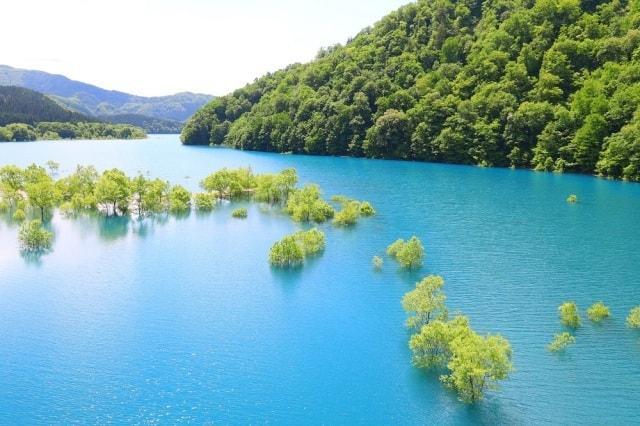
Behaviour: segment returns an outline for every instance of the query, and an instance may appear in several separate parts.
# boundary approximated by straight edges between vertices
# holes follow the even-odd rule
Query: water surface
[[[353,231],[324,226],[328,249],[298,272],[273,271],[265,260],[271,243],[299,227],[279,212],[250,204],[247,220],[230,219],[232,206],[223,206],[209,215],[153,221],[54,218],[55,251],[37,260],[20,257],[15,226],[0,220],[0,424],[155,423],[401,424],[633,424],[640,415],[640,335],[623,326],[628,309],[640,303],[640,185],[578,176],[446,165],[253,153],[206,147],[181,147],[176,136],[154,136],[144,141],[71,141],[0,144],[0,164],[61,163],[60,175],[71,172],[77,163],[149,173],[196,190],[200,178],[221,167],[251,166],[256,172],[272,172],[295,166],[302,182],[318,182],[328,196],[339,193],[373,202],[379,215],[361,221]],[[449,310],[465,312],[478,332],[501,333],[512,342],[516,370],[500,391],[474,407],[463,404],[432,375],[412,368],[400,300],[419,278],[432,272],[445,276]],[[585,323],[576,333],[577,343],[563,356],[550,355],[544,347],[560,329],[555,309],[564,300],[575,300],[582,310],[601,299],[612,308],[613,318],[599,326]],[[392,241],[416,235],[424,241],[427,255],[424,269],[412,274],[400,272],[389,258],[380,273],[373,272],[370,261]],[[580,202],[571,206],[564,201],[569,193],[579,194]]]

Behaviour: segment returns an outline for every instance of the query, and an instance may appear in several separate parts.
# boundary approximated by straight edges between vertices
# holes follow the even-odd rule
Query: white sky
[[[409,0],[0,0],[0,63],[20,68],[43,70],[102,87],[146,96],[163,95],[186,91],[223,95],[270,71],[274,71],[294,62],[304,62],[312,59],[320,47],[343,42]]]

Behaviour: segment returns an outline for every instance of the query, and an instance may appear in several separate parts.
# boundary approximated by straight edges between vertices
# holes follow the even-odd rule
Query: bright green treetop
[[[574,336],[567,332],[563,332],[554,336],[554,340],[547,346],[547,349],[552,352],[558,352],[563,351],[571,344],[575,343],[576,340]]]
[[[610,311],[608,307],[602,302],[596,302],[592,306],[588,308],[587,313],[588,317],[591,321],[598,322],[610,317]]]
[[[407,321],[407,326],[412,329],[419,329],[433,320],[445,318],[447,314],[445,304],[446,297],[442,289],[445,283],[443,278],[439,276],[431,275],[417,283],[415,289],[405,294],[402,300],[402,305],[405,311],[414,314]]]
[[[631,310],[626,320],[627,325],[631,328],[635,328],[636,329],[640,328],[640,306],[637,306]]]
[[[573,302],[566,302],[559,306],[558,310],[560,317],[561,323],[565,326],[571,328],[575,328],[579,327],[581,323],[580,318],[578,311],[577,305]]]

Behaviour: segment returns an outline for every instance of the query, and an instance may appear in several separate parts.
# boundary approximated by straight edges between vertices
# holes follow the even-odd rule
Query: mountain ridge
[[[115,90],[104,89],[94,85],[74,80],[60,74],[52,74],[44,71],[20,69],[5,65],[0,65],[0,85],[23,87],[40,92],[53,98],[66,107],[81,113],[94,116],[133,114],[143,115],[153,118],[164,119],[183,122],[191,116],[196,110],[214,97],[210,95],[188,92],[181,92],[171,95],[146,97]]]

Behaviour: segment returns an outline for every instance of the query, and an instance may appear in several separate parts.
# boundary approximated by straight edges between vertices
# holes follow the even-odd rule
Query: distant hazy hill
[[[0,127],[10,123],[19,123],[32,124],[40,122],[91,122],[97,120],[64,108],[52,100],[40,93],[25,88],[9,86],[0,86]]]
[[[143,128],[147,133],[156,134],[177,134],[181,132],[183,125],[180,121],[162,119],[136,114],[120,114],[116,115],[99,116],[100,119],[106,122],[117,124],[129,124]]]
[[[129,114],[143,115],[155,118],[183,122],[187,119],[197,110],[213,98],[209,95],[189,93],[179,93],[174,95],[158,97],[147,97],[137,96],[122,92],[106,90],[92,85],[72,80],[60,75],[55,75],[40,71],[18,69],[0,64],[0,85],[7,86],[20,86],[40,92],[50,96],[60,103],[74,110],[88,115],[99,116]]]

